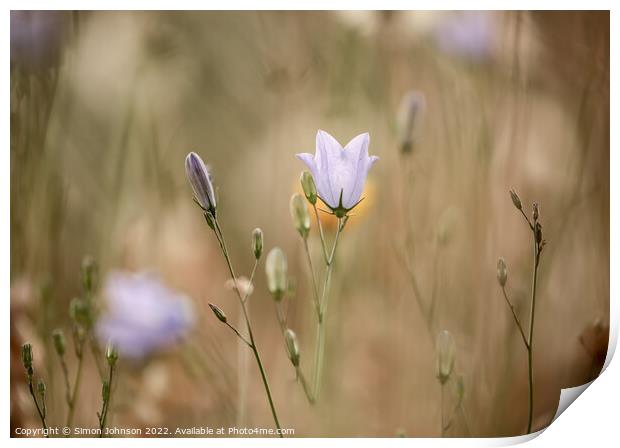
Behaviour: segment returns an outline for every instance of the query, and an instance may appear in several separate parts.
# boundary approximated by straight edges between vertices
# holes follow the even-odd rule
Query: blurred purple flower
[[[435,30],[435,36],[437,43],[442,51],[468,59],[480,61],[485,59],[491,56],[495,45],[495,26],[492,14],[484,11],[462,11],[464,12],[455,13],[439,23]]]
[[[44,69],[54,65],[58,62],[62,45],[65,20],[65,13],[58,11],[10,11],[10,41],[11,61],[28,70],[35,70]]]
[[[297,154],[298,158],[308,166],[314,179],[319,196],[324,203],[329,206],[337,216],[342,217],[359,202],[367,176],[369,170],[378,158],[377,156],[368,156],[369,137],[368,133],[361,134],[352,139],[344,148],[339,144],[337,140],[325,131],[319,130],[316,137],[316,152],[314,156],[308,153]]]
[[[108,312],[99,318],[96,329],[97,336],[103,345],[111,341],[118,349],[121,355],[130,358],[142,358],[157,350],[168,347],[184,336],[193,323],[191,305],[187,298],[164,285],[157,276],[147,273],[136,274],[116,271],[110,274],[106,280],[104,289]]]

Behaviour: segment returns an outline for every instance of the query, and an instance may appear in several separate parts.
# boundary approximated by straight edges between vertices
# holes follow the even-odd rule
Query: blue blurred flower
[[[191,304],[186,297],[170,289],[155,275],[148,273],[137,273],[117,272],[110,273],[106,280],[104,291],[107,302],[107,312],[99,318],[96,329],[97,335],[102,344],[112,342],[118,349],[122,357],[142,358],[157,350],[165,348],[173,344],[186,334],[193,322]]]
[[[316,138],[316,152],[314,156],[308,153],[297,154],[298,158],[308,166],[314,179],[319,196],[323,202],[331,208],[337,216],[341,217],[359,203],[368,172],[378,157],[368,155],[369,133],[360,134],[354,138],[343,148],[336,139],[326,132],[319,129]]]
[[[471,60],[480,61],[492,56],[494,50],[496,29],[492,14],[484,11],[463,11],[450,16],[438,24],[434,32],[437,43],[440,49],[444,52]]]
[[[58,63],[63,42],[63,36],[65,27],[66,13],[58,11],[10,11],[10,41],[11,61],[28,70],[36,70],[48,68]]]

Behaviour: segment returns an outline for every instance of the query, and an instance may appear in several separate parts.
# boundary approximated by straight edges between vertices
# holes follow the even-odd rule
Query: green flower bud
[[[301,175],[300,180],[304,194],[307,200],[313,205],[315,205],[317,201],[317,192],[313,177],[308,171],[303,171]]]
[[[279,247],[275,247],[268,254],[265,266],[266,275],[267,277],[268,289],[276,301],[281,300],[287,290],[288,285],[287,276],[287,262],[285,254]]]
[[[263,231],[259,228],[255,228],[252,233],[252,249],[256,260],[259,260],[262,254],[263,248]]]
[[[91,256],[87,256],[83,259],[81,268],[82,274],[83,284],[85,291],[92,292],[96,288],[98,268],[95,259]]]
[[[225,314],[220,308],[213,304],[209,303],[209,306],[217,318],[223,323],[227,323],[227,318]]]
[[[46,392],[46,386],[43,380],[41,379],[39,379],[37,385],[37,390],[40,396],[41,394],[42,398],[45,394]]]
[[[32,370],[33,357],[32,346],[29,342],[22,345],[21,357],[24,367],[27,371],[30,377],[33,374]]]
[[[539,244],[541,244],[543,240],[542,233],[542,226],[541,224],[537,222],[535,226],[535,234],[536,242]]]
[[[301,236],[302,238],[306,239],[309,233],[310,229],[310,218],[307,207],[306,203],[301,195],[297,193],[292,195],[290,202],[290,211],[295,227]]]
[[[287,329],[284,334],[287,350],[288,356],[294,366],[299,367],[300,355],[299,347],[296,335],[291,329]]]
[[[58,355],[62,357],[65,353],[66,349],[65,339],[63,331],[60,329],[55,329],[52,334],[54,346],[56,351]]]
[[[437,341],[437,364],[436,362],[437,377],[441,384],[445,384],[449,378],[453,370],[456,352],[455,342],[451,334],[446,329],[440,332]]]
[[[520,199],[516,192],[512,189],[509,191],[511,198],[511,199],[514,205],[518,210],[522,210],[522,204]]]
[[[79,298],[75,298],[71,300],[69,308],[69,313],[72,320],[77,324],[83,327],[89,328],[92,322],[91,309],[87,302]]]
[[[507,281],[507,267],[503,258],[500,257],[497,262],[497,278],[500,285],[500,286],[504,287]]]
[[[106,347],[106,349],[105,356],[109,366],[114,367],[119,357],[118,350],[115,345],[111,342],[109,342]]]

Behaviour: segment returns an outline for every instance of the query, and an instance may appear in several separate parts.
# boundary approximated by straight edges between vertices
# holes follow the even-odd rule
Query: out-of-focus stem
[[[532,286],[531,306],[529,327],[528,350],[528,370],[529,392],[529,402],[528,425],[527,433],[531,433],[533,418],[534,396],[533,363],[533,336],[536,300],[537,275],[540,257],[540,246],[536,239],[536,234],[533,229],[534,251],[534,264]]]
[[[279,437],[283,437],[281,432],[281,428],[266,375],[254,338],[252,329],[246,307],[245,301],[240,292],[237,283],[237,278],[234,271],[220,226],[218,221],[215,217],[213,220],[216,234],[219,242],[231,276],[235,286],[235,290],[241,306],[246,323],[248,333],[250,340],[250,347],[254,354],[268,399],[274,421],[277,428]]]

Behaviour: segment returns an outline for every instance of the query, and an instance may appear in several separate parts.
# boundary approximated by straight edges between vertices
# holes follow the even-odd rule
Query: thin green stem
[[[46,438],[50,436],[47,432],[48,427],[47,425],[45,413],[41,408],[39,404],[34,390],[31,375],[28,378],[28,383],[29,391],[31,395],[38,413],[42,425],[45,432],[44,433]],[[42,405],[45,406],[45,404]]]
[[[59,355],[59,357],[63,374],[65,386],[65,400],[68,406],[70,406],[71,400],[71,389],[70,385],[68,368],[65,359],[64,360],[64,355]]]
[[[114,365],[112,363],[109,368],[108,383],[108,394],[105,398],[102,407],[102,411],[100,417],[100,430],[99,437],[102,438],[104,433],[104,431],[106,424],[108,413],[109,408],[112,395],[112,390],[114,369]]]
[[[313,265],[312,260],[309,249],[307,238],[303,238],[304,246],[305,251],[309,269],[311,274],[311,278],[313,286],[313,290],[315,307],[317,314],[318,318],[320,314],[320,304],[319,293]]]
[[[235,290],[241,306],[246,323],[248,333],[250,340],[250,347],[254,354],[261,376],[275,424],[278,430],[278,435],[282,438],[281,428],[266,375],[264,369],[254,338],[250,321],[248,316],[244,298],[242,297],[238,287],[237,286],[237,278],[235,274],[221,229],[218,221],[215,217],[213,220],[216,234],[219,242],[231,276],[235,285]]]
[[[228,322],[225,322],[225,323],[240,339],[242,341],[246,344],[251,348],[252,346],[252,344],[242,335],[240,333],[235,327]]]
[[[307,381],[300,367],[296,367],[296,373],[302,385],[304,391],[308,400],[311,404],[314,404],[315,400],[310,386]]]
[[[83,367],[83,352],[84,351],[80,350],[81,354],[78,358],[78,365],[73,390],[71,394],[71,400],[69,405],[69,409],[67,419],[65,426],[71,428],[73,421],[75,411],[76,403],[79,392],[79,387],[81,382]],[[82,344],[83,347],[83,341]]]
[[[515,322],[519,330],[522,337],[522,339],[527,350],[529,351],[529,344],[519,319],[517,316],[513,306],[507,295],[505,288],[505,286],[502,286],[502,290],[504,298],[510,309]]]
[[[313,208],[315,215],[321,241],[322,251],[325,263],[327,264],[328,260],[327,245],[325,240],[324,233],[317,209],[316,204],[313,204]]]
[[[334,258],[340,234],[344,226],[344,221],[339,217],[337,229],[331,253],[326,262],[326,271],[322,294],[322,297],[319,303],[319,312],[317,328],[317,342],[315,354],[314,375],[314,391],[313,396],[316,401],[319,395],[321,382],[321,377],[324,359],[326,319],[325,317],[327,309],[331,279]]]
[[[444,421],[444,383],[441,383],[441,396],[440,400],[441,426],[441,437],[443,438],[445,433],[445,429],[446,429]]]
[[[533,368],[533,337],[535,313],[536,297],[537,275],[540,257],[541,248],[536,239],[536,232],[533,230],[534,250],[534,264],[532,286],[531,306],[529,327],[528,350],[528,370],[529,392],[529,402],[528,425],[527,433],[531,433],[532,429],[534,401],[534,391]]]

